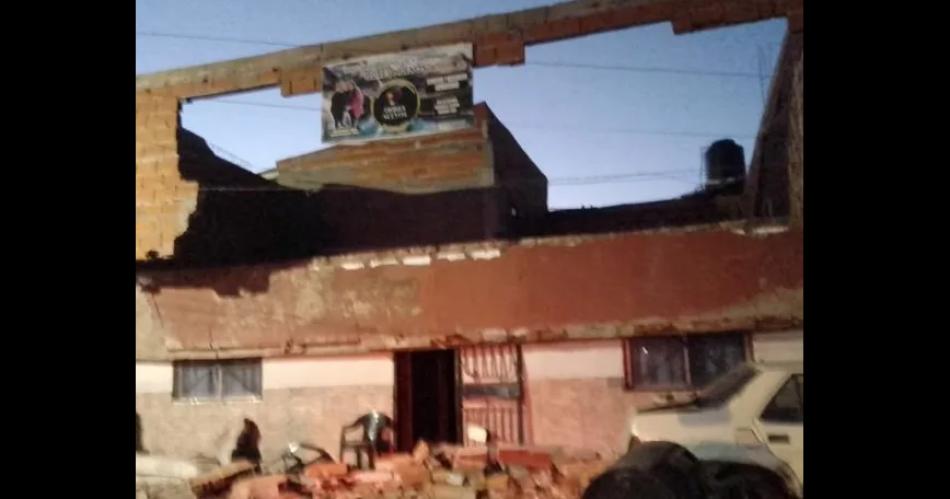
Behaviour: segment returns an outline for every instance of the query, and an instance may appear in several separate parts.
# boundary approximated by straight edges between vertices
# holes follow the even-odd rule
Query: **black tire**
[[[596,477],[583,492],[582,499],[679,499],[677,495],[672,491],[660,480],[651,474],[634,468],[617,468],[611,469]]]
[[[794,499],[794,497],[788,490],[780,477],[767,469],[751,466],[742,466],[730,469],[719,474],[716,481],[722,485],[721,496],[727,499]]]
[[[704,499],[705,495],[699,474],[699,460],[685,448],[672,442],[647,442],[635,446],[611,468],[616,469],[634,469],[648,473],[660,481],[680,499]]]

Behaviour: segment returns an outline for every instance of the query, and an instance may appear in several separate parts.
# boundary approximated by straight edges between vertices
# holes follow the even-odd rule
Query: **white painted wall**
[[[173,386],[173,370],[171,362],[159,362],[153,363],[137,362],[135,375],[136,393],[171,393]]]
[[[394,362],[392,353],[316,358],[286,358],[264,359],[262,365],[262,381],[264,390],[305,387],[367,385],[389,386],[394,384]],[[597,340],[522,345],[527,380],[566,379],[622,378],[624,374],[622,340]],[[803,361],[803,332],[799,331],[761,333],[753,335],[753,358],[760,361]],[[140,363],[136,363],[136,393],[171,393],[173,384],[172,363]]]
[[[778,332],[760,333],[753,335],[753,358],[757,361],[771,362],[794,361],[803,361],[803,330]]]
[[[262,360],[262,384],[264,390],[290,388],[344,386],[390,386],[394,384],[394,363],[392,353],[319,358],[288,358],[266,359]],[[173,368],[171,362],[157,363],[137,362],[136,367],[136,393],[171,393],[173,388]]]
[[[264,390],[271,389],[307,387],[366,385],[394,385],[394,363],[392,353],[369,355],[315,358],[264,359],[262,367],[262,382]]]
[[[576,341],[545,344],[525,344],[522,349],[527,380],[557,379],[620,378],[624,377],[622,340],[604,340],[602,341]]]
[[[619,378],[624,377],[622,340],[598,340],[583,342],[562,342],[546,344],[527,344],[522,347],[527,380],[564,379]],[[803,361],[803,331],[792,331],[761,333],[754,334],[752,338],[753,358],[758,361]]]

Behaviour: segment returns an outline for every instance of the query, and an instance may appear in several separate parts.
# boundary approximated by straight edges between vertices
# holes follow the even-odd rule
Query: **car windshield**
[[[752,364],[741,364],[723,374],[697,393],[695,400],[696,404],[702,406],[715,406],[723,404],[735,395],[755,377],[759,372]]]

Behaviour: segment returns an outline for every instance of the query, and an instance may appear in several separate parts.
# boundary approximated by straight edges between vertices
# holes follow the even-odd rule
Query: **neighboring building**
[[[271,181],[276,181],[278,176],[278,172],[276,168],[272,168],[274,169],[269,169],[259,173],[260,176],[265,179]]]
[[[477,129],[421,138],[381,142],[359,147],[339,146],[279,162],[275,179],[249,173],[215,156],[203,140],[177,126],[177,98],[139,91],[136,123],[144,132],[137,146],[136,410],[142,417],[144,446],[154,453],[188,457],[215,452],[230,425],[247,416],[261,426],[264,460],[274,459],[289,440],[320,444],[335,455],[341,427],[371,409],[395,415],[400,447],[418,438],[461,441],[464,423],[486,424],[505,441],[590,448],[604,453],[619,452],[626,443],[626,422],[637,406],[659,396],[681,396],[742,359],[802,359],[803,290],[801,217],[785,218],[799,212],[802,172],[799,90],[779,81],[775,85],[745,183],[704,189],[682,199],[588,210],[547,211],[545,178],[486,106],[479,106]],[[800,60],[801,35],[792,33],[786,42],[778,73],[780,79]],[[267,59],[260,81],[243,72],[239,81],[255,88],[274,83],[274,66]],[[476,52],[478,61],[519,55],[508,46],[488,50],[486,41]],[[302,76],[282,89],[317,88]],[[547,12],[512,17],[511,23],[538,18],[547,23]],[[227,78],[211,79],[219,93],[228,90]],[[675,22],[681,32],[709,24]],[[585,5],[580,15],[614,7]],[[793,110],[781,100],[794,89]],[[650,10],[627,11],[628,20]],[[800,142],[784,145],[776,135]]]

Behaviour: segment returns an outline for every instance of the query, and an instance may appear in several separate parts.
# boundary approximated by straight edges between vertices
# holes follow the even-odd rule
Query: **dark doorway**
[[[396,371],[396,416],[398,448],[402,451],[409,451],[420,438],[430,442],[460,442],[459,427],[459,401],[457,397],[457,367],[456,352],[452,350],[435,350],[431,351],[397,352],[395,357]]]

